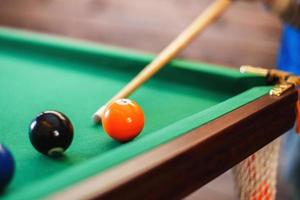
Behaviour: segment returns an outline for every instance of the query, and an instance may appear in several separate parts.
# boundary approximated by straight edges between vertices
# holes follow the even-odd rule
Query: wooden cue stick
[[[98,109],[93,116],[94,123],[99,123],[101,120],[101,116],[104,110],[106,105],[110,102],[122,98],[126,98],[146,81],[162,68],[182,50],[189,44],[193,41],[193,39],[207,27],[216,20],[216,18],[220,16],[229,6],[233,0],[217,0],[213,3],[201,14],[172,42],[164,49],[161,52],[152,62],[148,65],[135,77],[123,88],[105,105]]]

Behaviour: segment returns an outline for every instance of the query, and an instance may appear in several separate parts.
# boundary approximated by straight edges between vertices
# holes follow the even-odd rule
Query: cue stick
[[[135,77],[123,88],[109,101],[103,106],[96,111],[93,116],[94,123],[98,123],[101,121],[101,117],[106,105],[111,102],[118,99],[127,97],[162,68],[182,50],[189,44],[190,44],[197,35],[204,31],[204,29],[214,22],[229,6],[233,0],[217,0],[213,3],[201,14],[173,41],[157,55],[157,57],[149,64]]]

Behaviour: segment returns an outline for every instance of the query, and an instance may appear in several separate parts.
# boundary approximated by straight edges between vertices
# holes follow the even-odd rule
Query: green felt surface
[[[103,131],[101,127],[92,124],[91,116],[96,109],[107,101],[120,89],[144,66],[152,60],[152,56],[140,54],[135,52],[64,39],[11,30],[2,28],[0,34],[0,141],[10,148],[16,160],[16,173],[14,179],[4,193],[0,195],[0,199],[30,199],[41,198],[118,164],[168,141],[258,98],[268,92],[270,86],[265,86],[262,78],[241,74],[237,71],[205,64],[182,61],[174,61],[130,97],[136,101],[143,107],[146,118],[146,125],[141,135],[130,143],[121,144],[110,139]],[[73,143],[63,157],[59,159],[51,159],[36,152],[30,144],[28,136],[28,127],[31,120],[40,112],[49,109],[57,110],[66,114],[72,120],[75,130],[75,137]]]

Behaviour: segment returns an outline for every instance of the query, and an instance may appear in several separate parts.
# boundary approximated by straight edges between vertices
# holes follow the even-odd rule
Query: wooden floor
[[[157,53],[166,45],[204,9],[212,0],[132,0],[128,1],[112,0],[74,0],[70,1],[54,0],[0,0],[0,25],[10,26],[35,30],[86,39],[102,43],[104,43]],[[228,12],[216,23],[212,26],[187,49],[179,56],[212,63],[216,63],[231,66],[238,66],[244,64],[251,64],[265,66],[274,66],[280,32],[280,22],[273,16],[264,11],[261,5],[256,4],[242,3],[239,2],[232,6]]]
[[[54,0],[0,0],[0,26],[8,26],[73,37],[77,38],[150,52],[157,53],[165,46],[209,4],[212,0],[132,0],[128,1],[112,0],[74,0],[70,1]],[[276,62],[276,54],[279,42],[281,27],[279,20],[264,11],[261,5],[238,2],[229,9],[224,16],[204,33],[188,48],[179,56],[191,59],[233,67],[238,67],[243,64],[250,64],[269,67],[274,67]],[[217,200],[228,200],[237,199],[230,171],[188,197],[187,200],[202,199]],[[287,199],[284,188],[279,190],[279,199]]]

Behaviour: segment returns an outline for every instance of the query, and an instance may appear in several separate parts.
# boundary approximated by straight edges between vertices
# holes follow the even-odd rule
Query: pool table
[[[12,29],[1,27],[0,35],[0,141],[10,149],[16,161],[16,171],[12,182],[0,195],[0,199],[38,199],[42,198],[59,199],[145,199],[159,199],[181,198],[205,184],[243,160],[284,133],[293,126],[295,119],[295,107],[297,99],[297,90],[291,90],[279,97],[268,96],[272,87],[264,77],[240,73],[236,70],[210,64],[181,60],[174,60],[133,94],[130,98],[138,102],[144,110],[146,122],[143,132],[132,141],[127,143],[118,143],[107,136],[100,125],[94,125],[90,116],[104,104],[130,80],[148,63],[153,59],[153,55],[136,52],[131,50]],[[28,132],[30,122],[39,113],[46,110],[58,110],[67,115],[73,123],[75,131],[74,140],[71,146],[62,157],[52,158],[39,154],[30,144]]]

